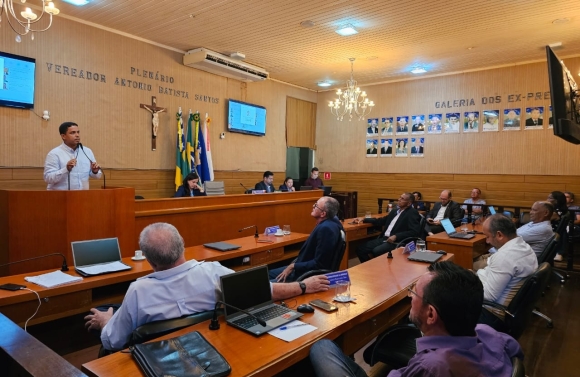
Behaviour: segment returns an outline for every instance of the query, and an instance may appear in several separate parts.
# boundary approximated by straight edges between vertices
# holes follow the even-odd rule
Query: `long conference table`
[[[226,324],[222,315],[220,319],[221,329],[214,331],[209,330],[207,321],[181,330],[158,339],[166,339],[182,335],[192,331],[199,331],[226,359],[232,368],[231,376],[273,376],[308,356],[309,350],[313,343],[321,339],[333,339],[346,354],[352,354],[361,348],[373,338],[405,316],[410,308],[410,300],[407,296],[407,288],[417,280],[426,270],[427,264],[419,262],[411,262],[397,249],[392,260],[383,255],[366,263],[348,269],[352,284],[351,293],[356,299],[356,303],[336,303],[340,310],[330,313],[318,310],[311,314],[306,314],[300,319],[318,328],[316,330],[290,342],[286,342],[266,334],[259,337],[255,337]],[[90,376],[144,376],[129,353],[118,352],[112,355],[83,364],[82,371]],[[332,289],[326,292],[313,293],[297,297],[295,306],[317,299],[331,302],[334,294]],[[442,260],[452,259],[454,255],[448,254]]]

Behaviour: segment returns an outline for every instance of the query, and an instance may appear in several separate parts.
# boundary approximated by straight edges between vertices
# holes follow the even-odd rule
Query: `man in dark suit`
[[[391,155],[392,153],[392,147],[389,145],[387,140],[385,139],[382,144],[381,151],[379,152],[383,155]]]
[[[421,217],[415,208],[411,207],[414,201],[414,195],[410,193],[403,193],[398,200],[398,210],[393,209],[387,216],[378,219],[370,218],[365,218],[363,222],[383,227],[383,234],[378,238],[358,247],[356,252],[362,264],[372,258],[369,255],[376,257],[395,249],[397,243],[406,238],[419,236],[420,232],[420,221]]]
[[[540,110],[537,108],[533,108],[531,112],[531,116],[528,120],[527,118],[526,121],[525,125],[528,127],[535,126],[539,126],[543,125],[543,119],[540,118]]]
[[[268,193],[274,192],[276,190],[275,189],[272,183],[273,183],[273,178],[274,174],[270,171],[266,171],[263,175],[263,181],[256,183],[255,188],[257,190],[263,190]]]
[[[463,217],[464,212],[458,203],[451,200],[452,194],[450,190],[443,190],[439,198],[441,202],[436,203],[427,216],[426,232],[430,235],[441,232],[444,230],[440,222],[441,219],[447,218],[452,222],[455,227],[459,226]]]

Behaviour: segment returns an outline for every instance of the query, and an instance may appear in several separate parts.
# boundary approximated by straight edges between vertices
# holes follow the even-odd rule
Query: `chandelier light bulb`
[[[337,120],[343,121],[344,117],[348,113],[349,121],[353,119],[353,117],[358,117],[358,120],[363,120],[366,115],[370,113],[371,109],[374,105],[374,102],[367,97],[367,93],[357,86],[356,80],[354,79],[353,66],[355,59],[350,57],[351,67],[351,73],[350,78],[346,83],[346,88],[336,90],[337,98],[335,99],[334,106],[329,106],[332,114],[337,116]]]

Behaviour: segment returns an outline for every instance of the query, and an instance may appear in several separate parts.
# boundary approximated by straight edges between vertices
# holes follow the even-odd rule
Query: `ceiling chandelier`
[[[26,7],[24,11],[20,12],[20,17],[17,16],[14,10],[13,0],[0,0],[0,23],[2,20],[2,16],[4,16],[13,31],[17,34],[16,39],[17,43],[21,41],[21,36],[27,35],[29,32],[31,35],[31,39],[34,40],[34,32],[42,32],[47,30],[51,27],[53,15],[57,15],[60,11],[55,7],[53,2],[45,0],[39,0],[42,4],[42,12],[39,16],[32,11],[30,7]],[[45,14],[49,14],[49,22],[47,27],[43,29],[33,29],[33,25],[42,19]],[[24,4],[27,0],[20,0],[20,2]]]
[[[329,105],[331,113],[337,116],[337,120],[342,121],[345,115],[349,114],[349,121],[352,120],[353,116],[358,116],[358,120],[363,120],[365,116],[369,114],[375,105],[367,96],[366,92],[357,87],[357,83],[353,76],[353,65],[356,58],[349,58],[351,65],[351,73],[350,80],[347,81],[347,86],[344,90],[338,89],[336,93],[338,97],[333,101],[329,101]]]

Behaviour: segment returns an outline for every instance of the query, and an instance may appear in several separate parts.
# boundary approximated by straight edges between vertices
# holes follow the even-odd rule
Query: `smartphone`
[[[311,301],[309,304],[313,306],[317,307],[328,312],[332,312],[337,310],[338,309],[337,306],[331,304],[327,302],[323,301],[319,299],[318,299]]]
[[[0,289],[12,291],[16,291],[26,287],[27,286],[16,284],[9,283],[1,285],[0,284]]]

